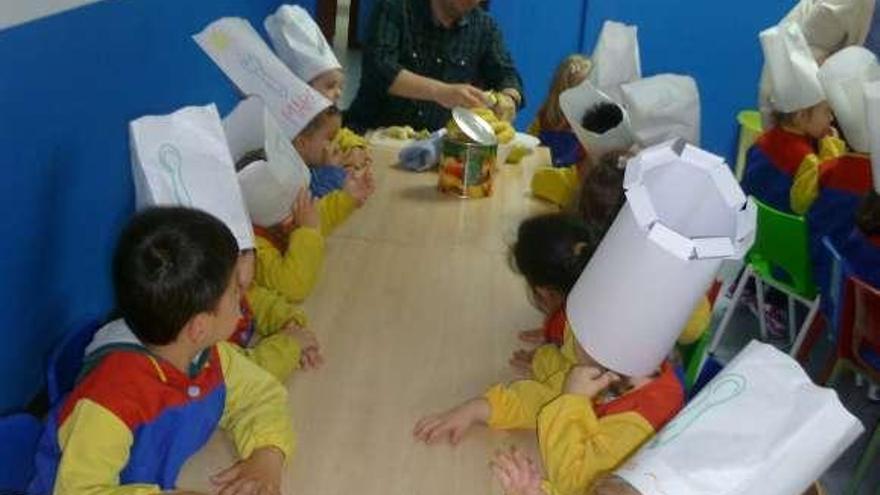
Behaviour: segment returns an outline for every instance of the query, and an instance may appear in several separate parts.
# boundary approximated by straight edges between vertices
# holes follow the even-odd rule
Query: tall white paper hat
[[[595,47],[592,56],[593,67],[588,78],[595,87],[612,96],[617,102],[621,101],[619,88],[623,84],[637,80],[641,78],[641,70],[640,53],[636,26],[632,26],[612,21],[605,21],[601,30]]]
[[[260,98],[252,97],[243,101],[224,119],[223,124],[234,160],[240,160],[246,153],[260,149],[265,150],[266,160],[258,160],[247,165],[238,173],[238,178],[250,218],[254,224],[263,227],[269,227],[282,221],[288,216],[298,191],[309,186],[310,176],[308,168],[278,125]]]
[[[787,495],[804,493],[858,437],[864,429],[860,422],[842,406],[834,390],[815,386],[795,360],[769,345],[752,341],[668,424],[614,474],[629,482],[641,495]]]
[[[237,181],[233,164],[216,107],[212,104],[204,107],[187,107],[165,116],[145,116],[131,122],[129,126],[132,157],[132,167],[138,208],[162,205],[177,205],[197,208],[208,212],[224,222],[235,235],[240,250],[254,248],[252,227],[247,215]]]
[[[618,150],[628,150],[636,141],[631,129],[630,118],[626,110],[607,95],[593,86],[589,81],[584,81],[580,85],[569,89],[560,94],[559,101],[562,111],[581,144],[593,157],[598,157],[609,151]],[[609,103],[617,105],[622,111],[622,119],[617,126],[601,134],[587,130],[582,125],[582,119],[586,113],[600,103]]]
[[[754,203],[746,198],[731,171],[722,158],[677,140],[646,149],[628,162],[624,178],[627,200],[567,298],[567,317],[577,341],[589,355],[605,368],[627,376],[647,376],[656,371],[672,350],[694,307],[710,285],[723,259],[742,257],[754,241],[756,210]]]
[[[871,138],[867,123],[863,85],[867,82],[880,80],[880,65],[872,52],[860,46],[850,46],[836,53],[826,60],[819,72],[819,78],[823,85],[830,105],[849,145],[854,150],[865,153],[870,152]]]
[[[825,94],[817,76],[819,68],[800,27],[794,23],[788,23],[765,30],[760,33],[759,37],[772,84],[771,104],[778,111],[788,113],[809,108],[825,100]]]
[[[212,23],[193,37],[198,44],[246,96],[256,95],[261,97],[289,139],[295,138],[306,125],[322,111],[331,105],[330,101],[293,74],[269,48],[247,20],[236,18],[223,18]]]
[[[266,17],[264,25],[272,45],[279,58],[303,81],[310,82],[316,77],[327,71],[335,69],[341,69],[341,65],[319,27],[306,10],[297,5],[281,5],[275,13]]]
[[[870,132],[871,145],[870,149],[872,165],[872,176],[874,191],[880,195],[880,82],[875,81],[865,84],[864,88],[865,92],[865,99],[867,103],[867,112],[868,128]]]
[[[629,113],[633,131],[640,145],[644,147],[652,146],[676,138],[682,138],[694,146],[700,146],[700,118],[701,114],[700,97],[696,82],[692,77],[672,74],[663,74],[622,85],[623,102]]]

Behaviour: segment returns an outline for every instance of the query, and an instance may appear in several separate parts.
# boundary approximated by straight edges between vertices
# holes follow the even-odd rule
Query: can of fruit
[[[492,191],[493,173],[495,166],[497,154],[497,144],[482,144],[457,141],[446,136],[443,141],[439,172],[439,188],[442,192],[456,195],[462,198],[478,198],[491,196]]]

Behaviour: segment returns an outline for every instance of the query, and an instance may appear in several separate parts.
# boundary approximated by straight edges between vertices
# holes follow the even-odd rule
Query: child
[[[843,257],[856,276],[875,287],[880,288],[880,195],[878,186],[866,196],[856,214],[855,227],[848,237],[840,247],[840,252]],[[875,165],[875,174],[880,175],[880,166]]]
[[[535,119],[527,131],[541,140],[542,144],[550,148],[553,167],[568,167],[579,162],[584,157],[584,151],[561,110],[559,102],[559,95],[564,91],[577,86],[587,79],[592,67],[591,61],[585,56],[577,54],[567,56],[556,70],[546,99],[539,110]]]
[[[843,143],[831,134],[831,112],[817,74],[819,70],[812,57],[800,27],[792,23],[762,31],[760,38],[767,66],[773,82],[773,104],[776,110],[776,126],[764,133],[748,151],[742,186],[745,192],[777,210],[798,215],[805,215],[816,195],[814,186],[820,161],[840,155],[843,150]]]
[[[342,67],[319,27],[306,10],[296,5],[281,5],[274,14],[268,16],[264,21],[264,27],[277,54],[293,73],[331,101],[334,105],[338,106],[344,91],[345,77]],[[339,155],[334,162],[321,162],[341,165],[348,169],[359,170],[368,167],[372,162],[365,139],[347,128],[340,128],[332,135],[334,147],[339,150]]]
[[[293,140],[294,147],[309,168],[311,173],[310,190],[314,198],[320,198],[334,191],[341,190],[345,183],[348,173],[346,169],[336,164],[341,158],[333,143],[333,138],[340,129],[342,121],[341,113],[335,106],[331,106],[316,116]]]
[[[230,432],[242,461],[211,478],[218,491],[237,492],[245,484],[258,491],[279,489],[283,464],[293,454],[293,438],[285,389],[274,379],[227,344],[239,317],[239,286],[236,271],[238,248],[234,236],[222,222],[201,211],[177,207],[151,208],[136,215],[122,232],[113,262],[113,279],[118,309],[138,340],[136,345],[110,352],[82,378],[71,393],[50,415],[37,460],[37,475],[31,487],[31,493],[90,493],[123,488],[145,492],[174,491],[181,466],[206,443],[218,426]]]

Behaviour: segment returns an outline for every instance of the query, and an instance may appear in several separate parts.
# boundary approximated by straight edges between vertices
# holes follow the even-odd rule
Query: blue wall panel
[[[673,72],[691,75],[697,79],[702,99],[702,145],[708,149],[733,160],[737,128],[734,117],[739,110],[756,107],[758,81],[763,60],[757,36],[762,29],[776,24],[795,2],[791,0],[744,0],[733,3],[699,0],[589,0],[584,46],[590,51],[594,45],[603,21],[609,19],[638,25],[644,75]]]
[[[216,102],[223,113],[236,102],[236,92],[224,76],[189,37],[213,20],[225,16],[245,16],[262,32],[262,18],[281,3],[277,0],[116,0],[94,4],[0,31],[0,144],[3,179],[0,183],[0,274],[0,298],[7,307],[0,318],[0,413],[25,405],[41,387],[47,354],[64,334],[92,319],[105,317],[112,305],[109,266],[116,235],[133,210],[133,186],[131,182],[127,122],[144,114],[164,114],[186,105]],[[315,0],[299,2],[314,12]]]

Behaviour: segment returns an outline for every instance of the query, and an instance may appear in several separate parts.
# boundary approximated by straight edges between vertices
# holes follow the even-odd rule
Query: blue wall
[[[590,0],[588,4],[584,46],[591,50],[594,45],[603,21],[609,19],[638,25],[644,76],[667,72],[677,72],[695,77],[698,83],[702,100],[702,146],[733,160],[737,128],[734,117],[739,110],[756,107],[758,82],[763,59],[757,36],[761,30],[777,23],[796,2],[792,0],[743,0],[725,3],[709,0]]]
[[[0,164],[4,176],[0,184],[2,239],[0,246],[0,298],[8,308],[0,316],[0,413],[25,405],[42,386],[46,355],[61,336],[89,320],[106,316],[113,302],[108,270],[116,235],[133,209],[133,187],[130,176],[127,122],[144,114],[165,114],[185,105],[216,102],[222,112],[229,110],[237,98],[232,85],[189,37],[216,18],[233,15],[247,17],[261,31],[263,17],[278,6],[281,0],[114,0],[94,4],[0,31]],[[315,1],[301,2],[313,11]]]

